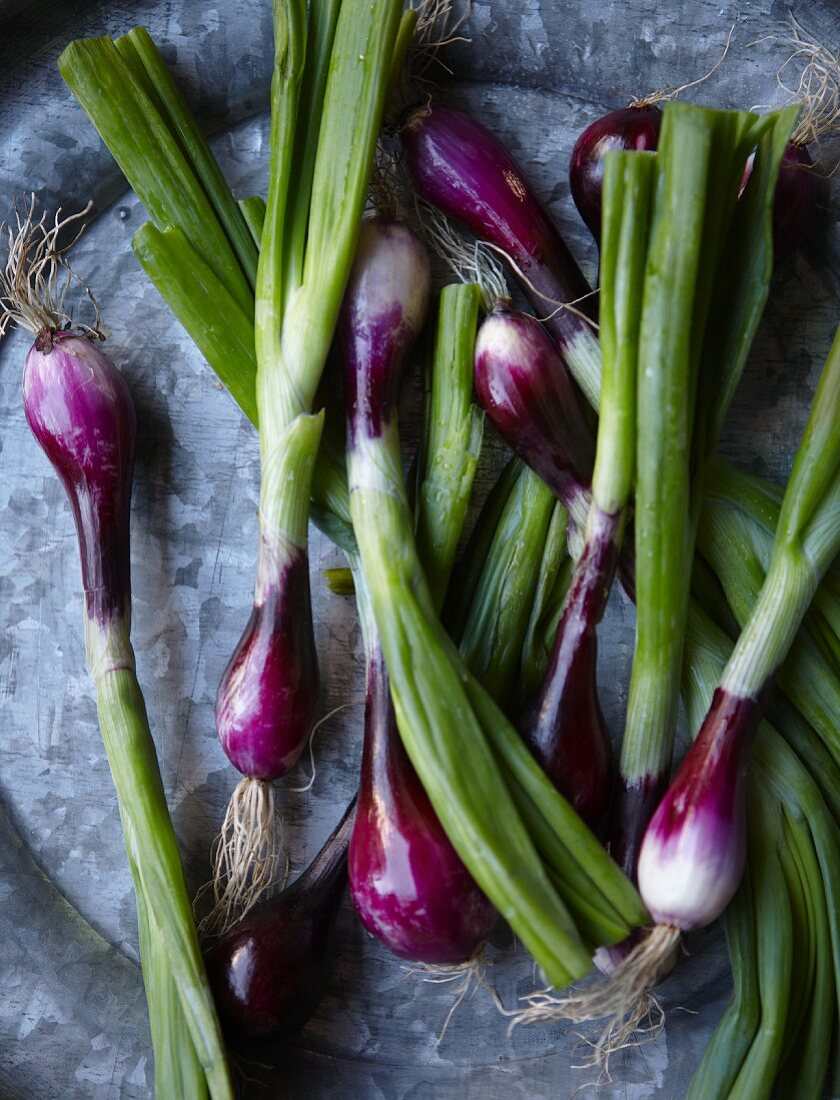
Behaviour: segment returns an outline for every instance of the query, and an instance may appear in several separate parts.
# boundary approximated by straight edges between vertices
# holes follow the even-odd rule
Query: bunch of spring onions
[[[99,315],[91,328],[74,327],[63,306],[67,286],[59,286],[66,271],[69,285],[73,281],[59,235],[76,216],[48,225],[45,214],[36,221],[34,199],[9,236],[9,255],[0,284],[0,334],[9,321],[31,332],[35,338],[24,365],[23,400],[27,423],[68,493],[79,542],[85,610],[85,642],[89,671],[95,687],[98,719],[116,791],[137,906],[141,958],[155,1058],[155,1077],[158,1096],[231,1098],[233,1093],[224,1045],[200,951],[193,916],[130,641],[131,597],[129,527],[137,419],[128,385],[100,347]]]
[[[384,654],[401,736],[440,821],[469,872],[518,931],[554,985],[585,972],[592,948],[620,940],[645,913],[564,801],[555,795],[500,713],[467,672],[464,662],[501,704],[519,713],[540,681],[553,646],[554,673],[546,683],[578,685],[560,658],[560,640],[575,637],[567,623],[583,624],[570,653],[590,646],[606,592],[584,598],[614,567],[633,470],[632,350],[643,294],[623,277],[652,239],[645,216],[628,216],[634,203],[651,205],[642,167],[625,167],[624,191],[637,197],[613,201],[607,252],[613,307],[601,318],[605,376],[618,384],[601,392],[601,351],[583,314],[587,304],[557,310],[548,323],[588,399],[604,412],[594,476],[585,419],[551,411],[565,367],[545,350],[545,371],[519,375],[543,386],[506,415],[518,434],[515,446],[529,462],[528,437],[542,455],[535,467],[567,505],[576,552],[599,543],[598,507],[609,519],[607,563],[584,552],[562,613],[570,573],[562,552],[568,513],[532,472],[514,465],[485,506],[442,614],[464,657],[460,657],[437,623],[451,565],[451,538],[460,521],[424,516],[421,493],[416,542],[400,469],[394,400],[405,353],[406,333],[393,334],[374,355],[355,356],[347,378],[366,398],[348,410],[352,515],[358,540],[356,583],[369,629]],[[106,59],[115,78],[106,96],[97,80],[84,79],[84,51],[64,62],[64,72],[154,217],[134,238],[142,264],[252,420],[256,421],[253,289],[242,295],[236,266],[223,262],[235,241],[241,250],[237,265],[253,288],[241,221],[259,240],[264,212],[257,199],[235,205],[197,128],[149,42],[136,55],[124,45]],[[701,548],[712,545],[702,504],[706,467],[765,300],[772,261],[768,228],[776,170],[794,119],[789,115],[732,124],[729,172],[703,175],[708,150],[697,132],[682,139],[699,157],[672,156],[672,171],[693,174],[695,228],[684,257],[703,248],[683,316],[710,317],[687,350],[673,330],[685,374],[676,384],[694,425],[686,519],[668,519],[675,546],[688,547],[699,522]],[[577,302],[589,291],[509,155],[479,125],[435,104],[413,114],[402,132],[410,165],[427,194],[506,251],[542,314],[546,301]],[[778,724],[786,747],[767,759],[760,737],[755,751],[791,817],[801,821],[805,783],[796,771],[807,754],[812,770],[831,727],[831,698],[809,692],[824,666],[799,638],[778,682],[790,699]],[[664,588],[688,609],[686,661],[679,660],[684,630],[672,631],[656,728],[668,731],[630,753],[653,753],[668,766],[678,679],[691,700],[694,639],[704,638],[702,615],[688,599],[686,578],[674,589],[673,568]],[[344,548],[355,551],[346,487],[332,440],[318,452],[312,480],[313,516]],[[772,519],[754,553],[752,591],[723,553],[713,563],[736,617],[745,623],[767,567]],[[759,895],[754,892],[729,918],[731,940],[742,944],[739,1003],[757,995],[744,913],[757,911]],[[183,195],[206,203],[229,244],[218,255],[195,235],[194,212],[177,209]],[[737,219],[730,215],[736,161],[763,134],[760,154]],[[820,609],[819,657],[836,661],[836,607],[829,587]],[[120,128],[114,103],[154,120],[153,145]],[[822,833],[818,874],[800,842],[795,866],[810,868],[810,887],[823,890],[831,847]],[[733,1060],[720,1039],[707,1071],[730,1075]],[[519,321],[519,351],[537,348],[538,326]],[[544,687],[542,713],[551,727],[562,710]],[[769,1014],[767,1029],[754,1031],[755,1060],[772,1040]],[[158,173],[148,151],[162,147],[171,175]],[[652,598],[641,596],[654,618],[663,611],[654,582]],[[653,525],[641,539],[656,545],[660,515],[653,506]],[[518,884],[500,880],[513,875],[512,858],[529,872]],[[744,521],[747,540],[762,526],[754,511]],[[710,591],[698,562],[692,580],[696,591]],[[633,561],[621,563],[622,580],[633,588]],[[436,705],[439,696],[456,700],[455,717]],[[826,924],[815,923],[812,942],[824,945]],[[434,174],[427,166],[452,162],[457,171]],[[732,615],[723,599],[719,620],[731,630]],[[685,454],[674,470],[687,486]],[[675,441],[653,428],[666,453]],[[594,653],[590,655],[586,683],[594,686]],[[532,417],[529,426],[514,425],[514,413]],[[801,1009],[803,1035],[815,1032]],[[207,309],[208,289],[222,308]],[[376,315],[375,295],[361,303]],[[360,314],[349,324],[373,324]],[[633,783],[632,765],[622,775]]]
[[[432,665],[443,679],[433,691],[428,684],[420,690],[417,732],[426,737],[438,728],[459,735],[446,751],[454,771],[440,768],[440,758],[409,753],[437,812],[464,863],[502,914],[508,918],[553,980],[562,984],[587,972],[591,950],[602,944],[619,941],[646,916],[635,892],[563,799],[555,792],[505,719],[466,673],[429,606],[421,609],[412,646],[425,653],[430,632],[439,639],[431,649]],[[62,58],[62,71],[152,213],[173,199],[157,190],[171,187],[148,157],[151,147],[137,146],[136,137],[119,126],[119,103],[102,93],[97,66],[86,59],[92,48],[110,55],[113,70],[121,67],[106,43],[76,43]],[[176,264],[175,255],[194,257],[196,246],[186,251],[184,227],[166,227],[165,216],[154,215],[163,228],[149,224],[134,239],[142,262],[192,332],[210,320],[202,286],[190,281],[191,269],[206,281],[207,273],[197,264]],[[224,379],[240,374],[232,390],[248,409],[246,353],[216,316],[211,326],[215,343],[207,346],[211,363]],[[471,805],[465,794],[454,799],[459,782],[476,789],[479,774],[460,750],[462,740],[481,763],[481,773],[493,778],[488,788],[474,791],[478,805]],[[324,502],[340,514],[343,501],[335,469],[330,467],[320,481]],[[124,79],[120,91],[149,117],[148,82]],[[376,612],[378,586],[368,581],[395,699],[394,670],[388,656],[388,636]],[[420,687],[408,653],[403,650],[402,688],[415,694]],[[404,500],[404,489],[394,464],[395,429],[390,427],[388,467],[393,471],[395,500]],[[475,712],[466,725],[443,705],[452,684],[466,714]],[[395,519],[404,542],[413,549],[413,520],[398,508]],[[195,195],[200,195],[189,160],[179,168]],[[169,134],[163,144],[172,143],[184,162],[183,145],[175,141],[171,122],[157,129]],[[245,339],[244,311],[233,309],[234,329]],[[377,514],[380,546],[386,545],[382,523],[391,508]],[[422,706],[437,708],[433,722],[423,718]],[[398,706],[397,714],[403,739],[407,740]],[[234,355],[227,364],[222,357],[229,348]],[[428,780],[434,768],[436,791]],[[312,482],[319,487],[318,466]]]

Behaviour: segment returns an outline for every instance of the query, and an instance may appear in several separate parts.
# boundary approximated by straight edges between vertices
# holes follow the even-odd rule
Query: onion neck
[[[262,442],[262,470],[259,511],[260,537],[255,602],[261,604],[277,585],[285,566],[307,549],[309,504],[313,471],[323,428],[324,413],[314,415],[300,414],[274,443]]]

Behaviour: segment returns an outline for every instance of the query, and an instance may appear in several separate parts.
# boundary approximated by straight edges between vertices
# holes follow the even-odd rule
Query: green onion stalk
[[[684,628],[690,590],[690,572],[684,564],[692,560],[706,468],[743,367],[767,296],[771,269],[772,202],[778,166],[796,111],[760,117],[742,112],[722,112],[669,104],[665,109],[659,159],[660,180],[653,220],[640,330],[635,530],[636,642],[619,772],[619,786],[610,835],[610,849],[628,873],[634,873],[642,834],[667,782],[675,736]],[[753,188],[738,199],[743,164],[753,145],[759,144]]]
[[[482,972],[485,942],[497,919],[496,911],[476,884],[445,832],[400,739],[382,649],[361,562],[353,555],[354,580],[366,662],[365,721],[357,812],[348,854],[349,893],[364,928],[397,955],[408,960],[430,979],[458,979],[458,999]],[[417,465],[416,521],[433,599],[443,601],[471,492],[480,438],[481,416],[471,405],[473,349],[478,311],[478,288],[471,284],[443,288],[437,319],[426,413],[426,442]],[[409,339],[419,328],[428,295],[429,263],[421,244],[405,225],[379,217],[365,224],[346,295],[341,334],[350,332],[373,348]],[[356,341],[345,341],[348,355],[352,356]],[[381,308],[361,308],[378,298]]]
[[[116,791],[137,906],[141,957],[155,1057],[157,1095],[232,1098],[233,1094],[223,1040],[205,971],[175,835],[166,800],[130,638],[131,600],[129,528],[137,417],[126,381],[99,347],[98,313],[94,327],[73,327],[62,306],[72,277],[58,240],[61,230],[78,215],[45,229],[45,220],[34,221],[34,200],[10,235],[10,255],[0,282],[0,333],[10,320],[34,333],[36,339],[26,358],[23,385],[24,411],[32,431],[67,491],[75,521],[81,558],[87,661],[95,689],[98,720]],[[57,280],[66,268],[68,285],[60,289]]]
[[[545,484],[529,468],[523,467],[495,525],[495,533],[486,551],[474,556],[468,552],[465,559],[474,565],[478,582],[473,586],[470,608],[460,639],[460,652],[466,664],[501,708],[507,709],[513,695],[525,638],[535,606],[542,562],[549,546],[559,543],[562,551],[565,547],[565,511]],[[561,530],[551,531],[555,510],[559,510]]]

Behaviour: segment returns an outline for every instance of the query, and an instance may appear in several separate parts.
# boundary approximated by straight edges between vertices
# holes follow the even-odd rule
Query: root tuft
[[[499,300],[509,300],[510,296],[504,269],[489,244],[479,241],[469,242],[456,230],[446,216],[419,196],[416,200],[416,215],[421,234],[431,251],[464,283],[477,283],[480,288],[483,307],[488,314]]]
[[[500,1003],[497,992],[487,979],[486,972],[490,963],[486,951],[486,942],[482,942],[477,948],[469,960],[459,964],[437,964],[415,963],[403,966],[406,976],[418,976],[424,981],[434,984],[446,984],[455,983],[453,990],[454,1000],[446,1015],[437,1042],[438,1046],[442,1041],[450,1022],[456,1010],[468,996],[472,998],[478,989],[483,987],[488,990],[499,1007]]]
[[[251,778],[243,778],[231,796],[213,853],[214,878],[200,890],[195,900],[196,906],[212,889],[213,905],[210,911],[199,923],[199,934],[204,935],[221,935],[250,910],[279,881],[281,863],[286,863],[281,885],[289,875],[289,859],[281,838],[281,822],[276,804],[274,787],[271,783]]]
[[[521,1024],[567,1020],[577,1024],[606,1020],[605,1024],[592,1035],[582,1035],[581,1040],[592,1052],[582,1068],[598,1067],[607,1078],[610,1058],[621,1050],[655,1040],[664,1027],[665,1013],[652,990],[671,968],[681,939],[681,932],[672,926],[658,924],[626,957],[607,978],[597,978],[585,987],[560,995],[550,990],[537,991],[523,998],[526,1007],[502,1012],[511,1018],[510,1030]]]
[[[82,288],[94,311],[94,325],[78,324],[74,327],[93,338],[103,339],[98,308],[91,290],[72,269],[66,255],[80,238],[86,226],[82,224],[69,243],[59,246],[58,239],[67,227],[83,218],[92,209],[92,201],[78,213],[62,218],[61,207],[56,210],[52,224],[48,224],[46,210],[36,220],[36,200],[33,192],[28,207],[22,213],[14,203],[15,227],[4,224],[0,229],[0,235],[8,234],[8,254],[5,265],[0,272],[0,336],[11,322],[38,335],[45,332],[70,329],[73,325],[72,313],[64,306],[68,291],[75,282]]]
[[[658,89],[642,97],[630,96],[630,106],[641,107],[654,106],[675,99],[683,92],[689,89],[700,85],[710,78],[723,62],[728,54],[734,33],[736,24],[733,24],[730,29],[721,55],[709,70],[698,78],[679,86],[671,88]]]
[[[791,52],[777,73],[777,84],[786,97],[785,104],[802,103],[803,111],[791,138],[793,145],[814,145],[819,150],[821,138],[840,130],[840,51],[827,47],[800,24],[790,12],[787,22],[781,24],[787,32],[784,36],[775,34],[766,36],[748,45],[755,46],[768,41],[785,46]],[[772,109],[773,104],[756,104],[752,110]],[[790,73],[800,65],[799,78],[793,78]]]

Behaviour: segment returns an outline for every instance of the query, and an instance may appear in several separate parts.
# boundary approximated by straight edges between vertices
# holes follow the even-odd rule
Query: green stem
[[[561,503],[555,502],[540,562],[537,583],[521,652],[519,684],[516,695],[518,705],[525,705],[537,690],[548,665],[559,619],[569,586],[571,566],[567,548],[568,513]]]
[[[669,765],[675,727],[687,592],[685,563],[693,556],[689,518],[691,419],[694,404],[691,337],[694,302],[700,267],[706,192],[713,132],[700,113],[671,111],[668,105],[657,155],[658,189],[651,232],[639,340],[635,541],[637,614],[636,640],[620,766],[623,777],[631,783],[663,774]]]
[[[596,456],[592,484],[593,502],[607,515],[617,515],[625,509],[632,490],[636,461],[636,405],[637,365],[645,266],[656,163],[654,154],[614,153],[605,157],[603,191],[604,201],[599,328],[602,354],[602,379]]]
[[[138,81],[113,41],[106,37],[71,41],[59,58],[58,65],[63,77],[89,116],[125,175],[159,229],[172,227],[180,229],[195,251],[210,268],[240,308],[249,312],[252,296],[251,287],[193,167],[187,160],[168,124],[157,111],[153,101]]]
[[[188,164],[192,167],[237,257],[250,286],[255,286],[257,266],[258,249],[242,210],[235,200],[205,137],[184,97],[171,75],[147,30],[137,26],[115,42],[122,53],[123,47],[130,46],[141,64],[156,98],[155,103],[163,120],[177,140]]]
[[[130,821],[121,810],[121,818],[134,886],[137,909],[141,965],[145,987],[155,1061],[155,1092],[158,1097],[194,1097],[199,1100],[207,1095],[205,1075],[198,1059],[159,929],[154,924],[145,899],[142,883],[133,853],[134,843]]]
[[[100,727],[122,815],[131,823],[130,853],[142,886],[142,898],[147,910],[152,936],[156,926],[179,996],[195,1049],[213,1098],[233,1097],[221,1032],[201,956],[192,911],[141,692],[133,668],[133,656],[125,627],[117,622],[103,634],[103,628],[88,625],[88,638],[97,644],[90,645]]]
[[[757,1032],[760,1012],[756,951],[756,924],[749,862],[739,889],[723,916],[734,984],[733,995],[703,1053],[702,1058],[691,1080],[685,1100],[723,1100],[729,1093]]]
[[[795,1095],[803,1100],[819,1100],[823,1092],[830,1054],[831,1038],[835,1022],[835,985],[832,967],[829,922],[821,874],[813,844],[806,822],[786,809],[788,848],[801,883],[808,921],[807,928],[808,962],[794,961],[794,974],[798,1003],[794,1019],[799,1018],[799,1026],[795,1029],[788,1027],[786,1050],[777,1085],[780,1095]],[[795,940],[795,950],[802,951],[805,935],[798,933]]]
[[[787,1017],[793,952],[793,929],[791,909],[784,875],[775,848],[780,842],[780,814],[771,812],[762,799],[754,799],[749,810],[750,862],[757,922],[757,955],[760,1014],[758,1030],[729,1094],[730,1100],[762,1100],[771,1094],[777,1070]]]
[[[487,557],[495,536],[504,509],[518,479],[526,468],[520,459],[514,457],[510,459],[499,475],[483,503],[464,551],[461,562],[455,566],[452,581],[442,615],[442,619],[450,635],[456,642],[460,641],[479,581],[481,568]]]
[[[261,449],[272,446],[295,416],[309,411],[309,404],[297,390],[284,361],[282,346],[282,331],[285,296],[290,290],[284,284],[286,206],[294,164],[295,132],[299,91],[302,82],[306,48],[306,0],[274,0],[274,46],[271,105],[269,183],[256,279],[254,320],[257,369],[256,389],[261,428]]]
[[[440,610],[448,587],[458,542],[464,523],[480,452],[484,417],[472,402],[473,357],[480,299],[479,287],[474,284],[452,284],[441,292],[427,412],[427,432],[425,465],[418,494],[416,544],[436,609]]]
[[[495,535],[482,564],[474,564],[478,578],[460,642],[460,651],[467,665],[496,701],[505,707],[512,691],[530,615],[534,602],[539,569],[555,508],[555,497],[535,473],[524,467],[507,501],[498,522]]]

